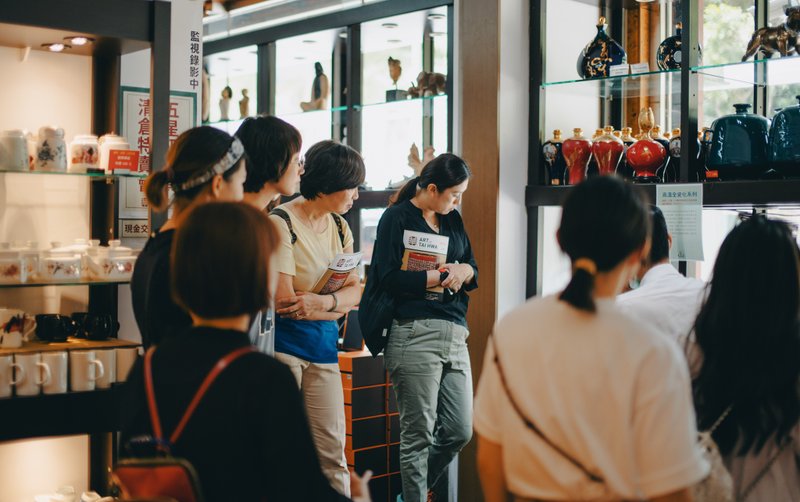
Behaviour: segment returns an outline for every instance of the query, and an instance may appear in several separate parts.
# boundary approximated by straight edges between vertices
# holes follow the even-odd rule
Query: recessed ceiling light
[[[65,49],[69,49],[72,47],[68,44],[60,43],[46,43],[41,45],[43,48],[47,48],[49,50],[53,52],[61,52]]]
[[[318,42],[315,40],[310,39],[309,39],[302,40],[302,43],[305,44],[315,44]]]
[[[343,31],[339,33],[339,37],[343,39],[347,38],[348,36],[347,32],[345,31]]]
[[[64,41],[70,42],[73,46],[81,46],[89,44],[94,42],[94,39],[86,36],[79,35],[77,36],[72,36],[64,37]]]
[[[295,56],[294,59],[297,60],[304,60],[307,58],[304,56]]]
[[[228,57],[218,57],[218,60],[221,61],[230,61],[230,58]]]
[[[440,37],[444,37],[448,34],[445,32],[430,32],[429,36],[436,38]]]
[[[401,43],[403,41],[399,39],[390,39],[386,42],[393,44]]]
[[[386,29],[394,29],[398,28],[398,24],[396,23],[390,23],[389,22],[381,24],[382,27]]]
[[[427,16],[429,20],[433,21],[436,20],[442,20],[446,19],[446,15],[437,13],[432,13]]]

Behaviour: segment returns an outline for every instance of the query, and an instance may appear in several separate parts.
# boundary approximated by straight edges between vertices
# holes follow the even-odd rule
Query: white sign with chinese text
[[[149,238],[149,228],[147,219],[121,219],[120,222],[121,238]]]
[[[702,235],[703,184],[668,184],[656,186],[656,204],[664,214],[668,231],[672,238],[672,245],[670,249],[670,260],[699,261],[704,260]]]

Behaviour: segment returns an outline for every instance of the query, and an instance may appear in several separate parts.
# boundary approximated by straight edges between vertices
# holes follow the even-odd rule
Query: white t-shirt
[[[588,500],[641,499],[665,494],[693,485],[707,475],[709,468],[696,447],[697,438],[687,365],[676,344],[630,319],[619,311],[612,300],[598,301],[596,314],[579,311],[553,296],[531,300],[509,313],[497,323],[494,335],[506,381],[523,412],[550,440],[606,481],[602,487],[595,483],[526,427],[513,408],[499,377],[490,340],[476,397],[474,427],[482,437],[501,446],[507,487],[516,495],[525,498]]]
[[[639,288],[617,296],[617,304],[623,311],[677,341],[688,334],[691,330],[702,303],[704,293],[705,283],[697,279],[684,277],[670,263],[653,266],[643,277]]]

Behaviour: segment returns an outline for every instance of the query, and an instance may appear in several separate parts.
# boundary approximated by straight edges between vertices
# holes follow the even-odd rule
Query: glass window
[[[368,265],[371,261],[379,221],[386,209],[382,207],[378,208],[364,209],[360,210],[360,240],[358,250],[363,253],[362,263]]]
[[[256,45],[237,49],[204,57],[204,64],[208,77],[209,88],[208,101],[203,103],[203,122],[211,124],[229,132],[235,132],[242,118],[255,114],[258,106],[257,79],[257,71],[258,61]]]

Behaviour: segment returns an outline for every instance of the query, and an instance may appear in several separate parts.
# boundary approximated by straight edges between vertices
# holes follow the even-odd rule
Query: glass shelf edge
[[[356,105],[353,107],[357,110],[360,109],[380,106],[391,105],[399,103],[420,102],[430,101],[431,102],[435,101],[439,99],[447,98],[448,94],[438,94],[440,95],[421,97],[419,98],[403,99],[392,101],[388,101],[369,103],[365,103],[360,105]]]
[[[659,70],[647,72],[632,74],[589,79],[582,79],[566,80],[551,82],[543,82],[540,88],[544,88],[589,82],[620,82],[629,79],[658,75],[667,75],[680,73],[680,68],[675,70]]]
[[[97,173],[84,173],[66,172],[44,171],[24,171],[5,169],[0,169],[0,174],[11,174],[34,175],[77,176],[75,177],[97,178],[145,178],[149,173]]]
[[[16,283],[0,284],[0,289],[15,288],[34,287],[57,286],[82,286],[105,285],[122,285],[129,284],[131,280],[111,281],[83,280],[79,280],[77,281],[47,282],[31,281],[24,283]]]

